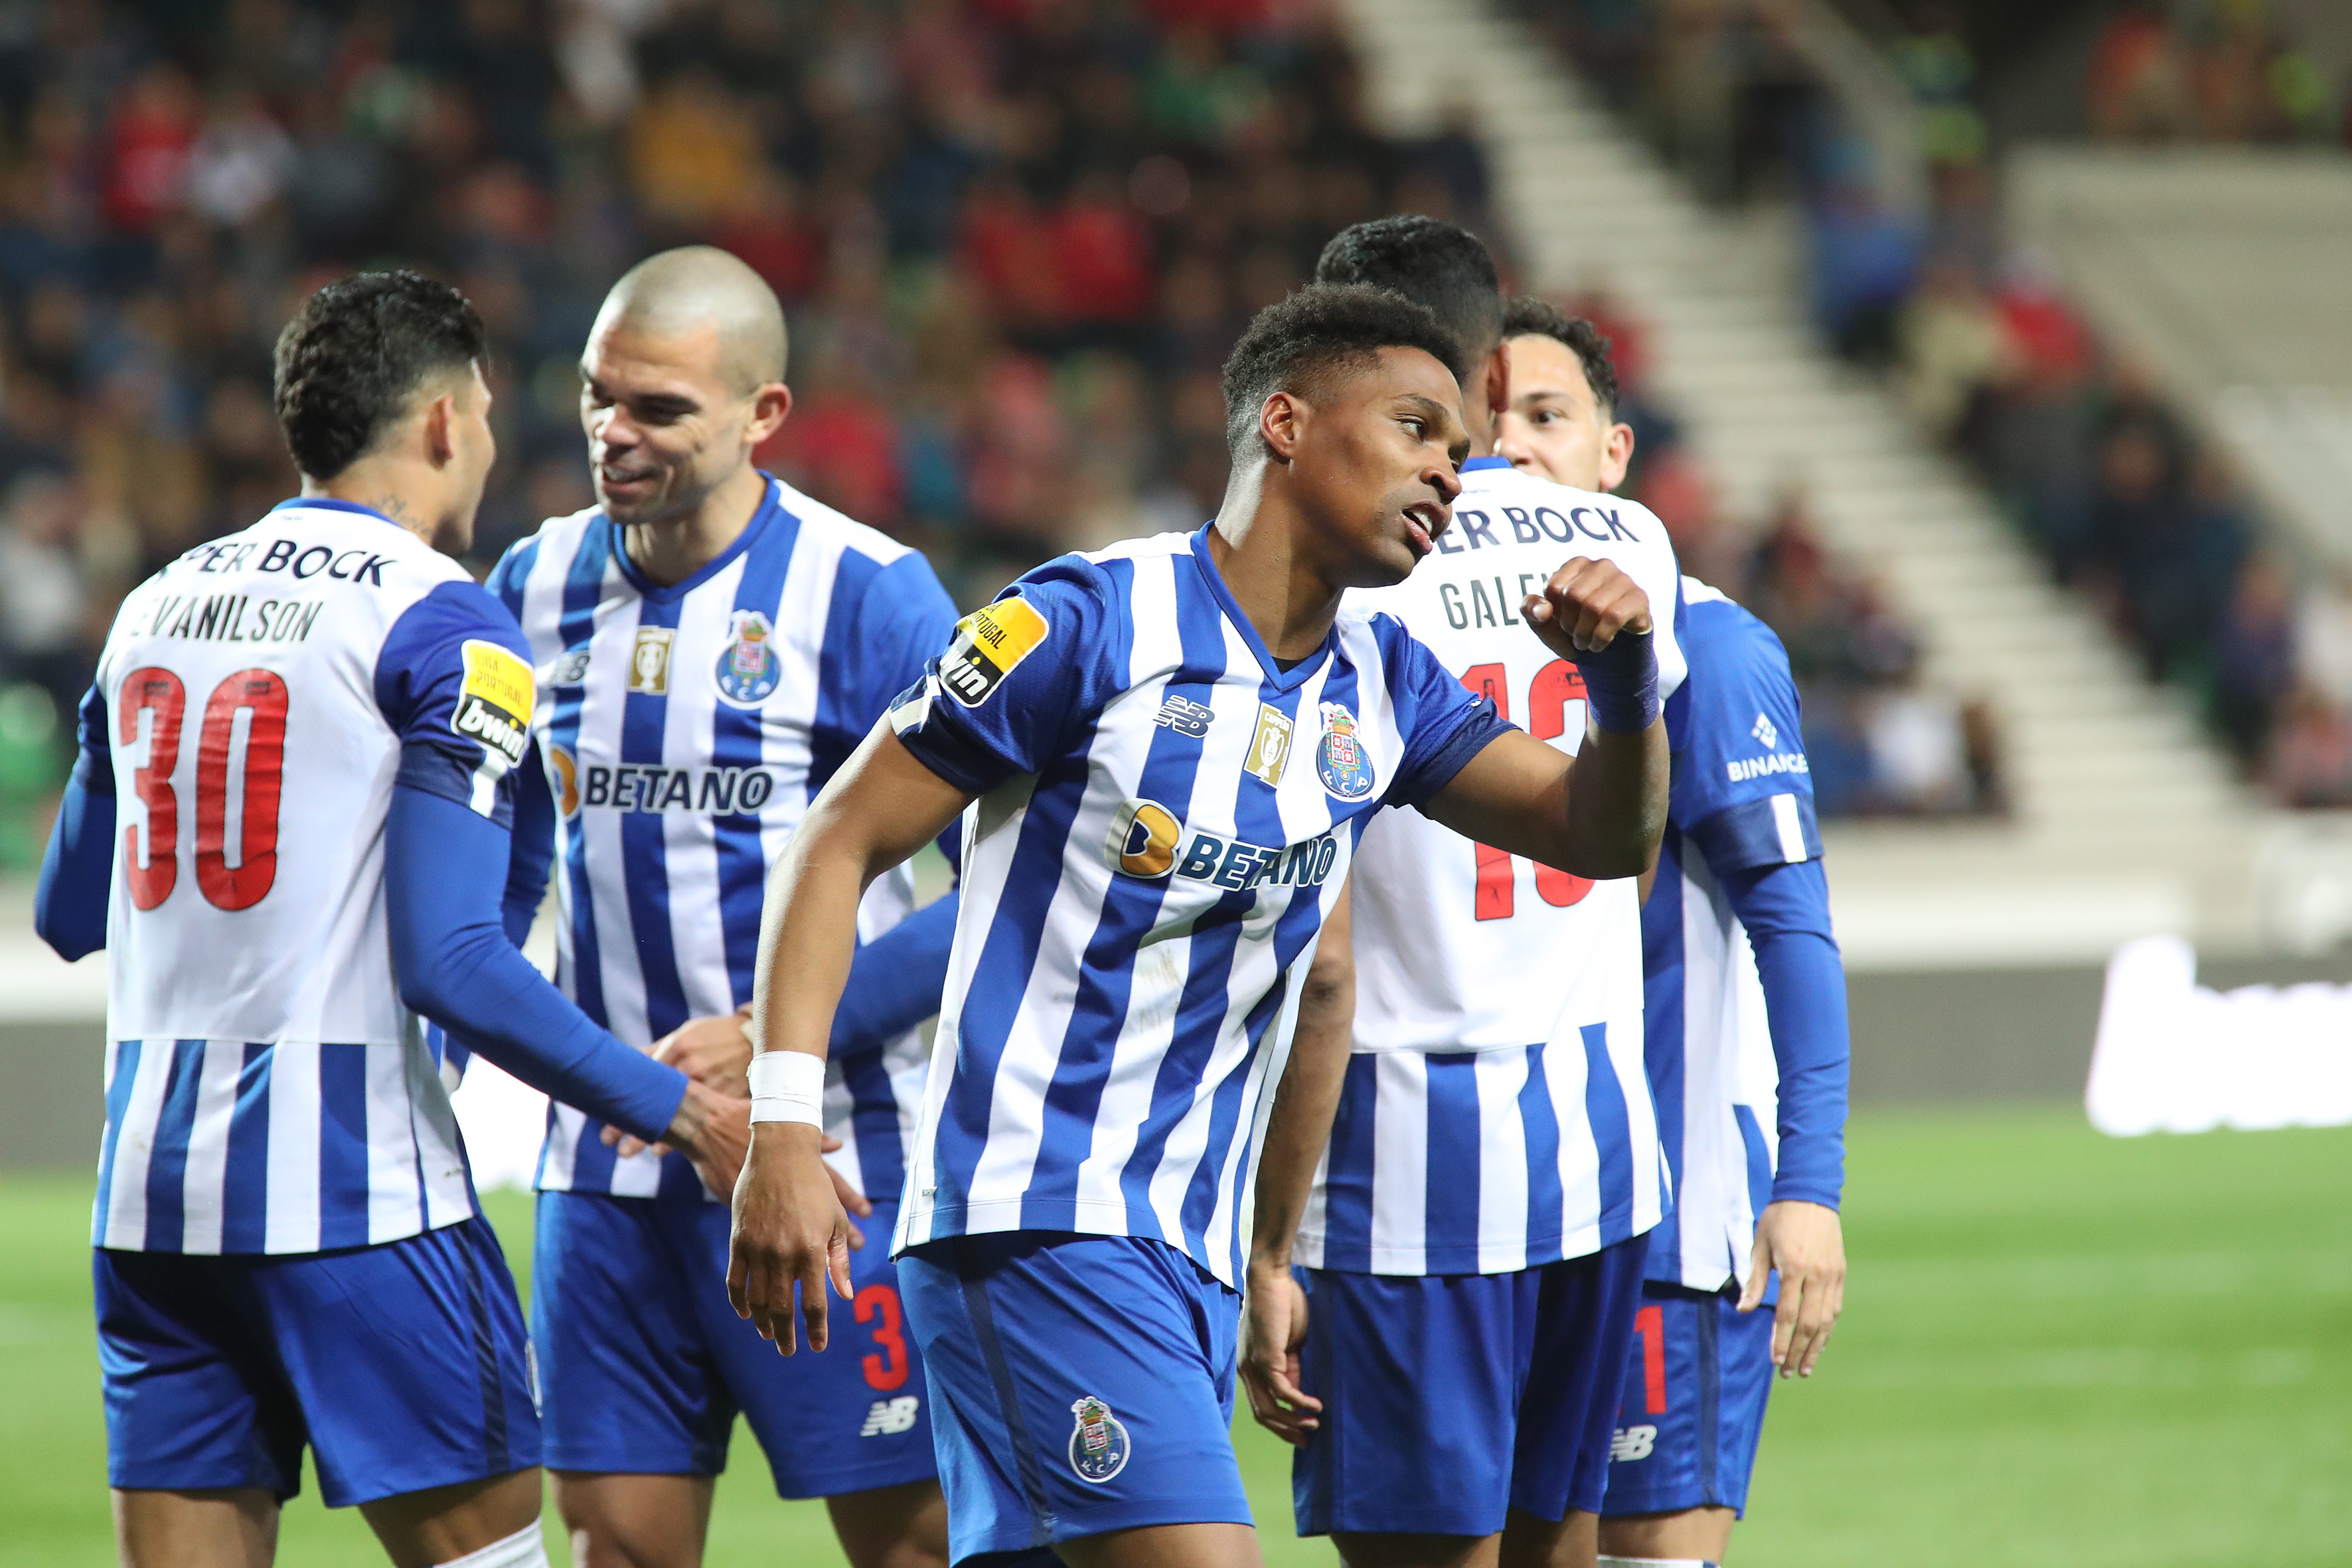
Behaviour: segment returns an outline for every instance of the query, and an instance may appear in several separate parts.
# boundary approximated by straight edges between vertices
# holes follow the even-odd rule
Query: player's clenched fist
[[[820,1155],[819,1131],[799,1123],[775,1121],[756,1124],[751,1154],[735,1186],[728,1288],[734,1310],[788,1356],[796,1350],[793,1316],[796,1286],[810,1349],[822,1352],[828,1342],[826,1282],[845,1300],[851,1299],[848,1251],[863,1240],[851,1226]]]
[[[1522,614],[1539,637],[1559,655],[1572,661],[1607,649],[1621,629],[1646,635],[1653,626],[1648,597],[1642,588],[1614,563],[1578,557],[1566,562],[1551,577],[1540,595],[1528,595]]]

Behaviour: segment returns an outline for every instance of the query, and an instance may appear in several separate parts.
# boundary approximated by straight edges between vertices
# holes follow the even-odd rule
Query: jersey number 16
[[[1550,742],[1566,732],[1566,703],[1585,700],[1585,689],[1580,673],[1570,662],[1556,658],[1540,668],[1530,682],[1526,709],[1526,726],[1536,739]],[[1476,921],[1508,919],[1515,913],[1516,870],[1511,854],[1482,843],[1475,843],[1477,873],[1474,905]],[[1556,907],[1574,906],[1588,895],[1593,882],[1537,862],[1534,866],[1536,892],[1547,904]],[[1505,666],[1498,662],[1472,666],[1462,676],[1464,686],[1491,700],[1503,720],[1512,719]]]
[[[289,691],[280,676],[256,667],[230,674],[215,688],[205,703],[198,733],[194,792],[196,881],[205,900],[223,910],[247,910],[267,895],[274,882]],[[134,770],[134,789],[146,809],[144,855],[138,824],[124,827],[123,863],[132,905],[141,911],[155,910],[173,892],[178,874],[179,798],[172,780],[182,742],[185,689],[177,674],[159,667],[143,667],[126,676],[118,698],[118,743],[126,747],[138,743],[142,713],[151,713],[147,763]],[[230,865],[226,848],[232,770],[238,775],[237,863]]]

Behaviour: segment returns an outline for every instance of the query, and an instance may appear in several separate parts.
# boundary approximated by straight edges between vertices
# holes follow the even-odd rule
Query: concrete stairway
[[[1373,116],[1398,133],[1420,132],[1467,85],[1496,172],[1499,211],[1538,290],[1603,282],[1651,323],[1656,378],[1738,516],[1752,516],[1791,479],[1805,485],[1831,542],[1881,577],[1928,640],[1930,677],[1951,690],[1990,697],[2002,722],[2018,812],[2008,824],[1864,825],[1835,830],[1831,851],[1841,933],[1854,966],[1904,968],[2095,962],[2126,936],[2168,930],[2241,952],[2263,942],[2258,866],[2279,818],[2237,784],[2179,699],[2142,683],[2112,637],[2079,603],[2052,587],[1975,483],[1922,441],[1887,396],[1821,350],[1800,313],[1787,219],[1734,223],[1711,215],[1518,23],[1474,0],[1342,0],[1366,67]]]

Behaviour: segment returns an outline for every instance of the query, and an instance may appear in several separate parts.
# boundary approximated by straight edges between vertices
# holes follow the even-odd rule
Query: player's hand
[[[1287,1267],[1253,1263],[1248,1275],[1238,1370],[1255,1420],[1292,1446],[1304,1447],[1320,1425],[1314,1413],[1321,1410],[1323,1403],[1300,1390],[1300,1350],[1307,1327],[1307,1303],[1304,1291]]]
[[[1527,595],[1521,611],[1528,625],[1554,653],[1570,660],[1605,649],[1622,629],[1642,634],[1653,629],[1651,607],[1645,592],[1614,563],[1579,557],[1569,560],[1551,576],[1541,594]]]
[[[796,1350],[793,1317],[795,1287],[810,1349],[822,1352],[828,1342],[827,1279],[845,1300],[851,1299],[848,1254],[856,1237],[822,1159],[818,1129],[793,1122],[765,1122],[754,1127],[751,1152],[734,1188],[728,1289],[734,1309],[787,1356]]]
[[[746,1158],[751,1131],[749,1098],[722,1094],[689,1078],[686,1092],[657,1149],[674,1149],[685,1154],[713,1194],[732,1190]],[[607,1126],[604,1136],[609,1143],[616,1130]],[[627,1141],[640,1148],[646,1145],[633,1138]]]
[[[1774,1321],[1772,1359],[1781,1376],[1810,1376],[1840,1316],[1846,1268],[1840,1216],[1835,1210],[1811,1202],[1783,1201],[1769,1204],[1758,1222],[1749,1273],[1738,1310],[1751,1312],[1760,1304],[1769,1269],[1780,1274],[1780,1291]]]
[[[750,1011],[748,1005],[731,1014],[691,1019],[656,1043],[650,1054],[692,1077],[732,1095],[748,1096],[748,1068],[753,1051],[747,1031]]]

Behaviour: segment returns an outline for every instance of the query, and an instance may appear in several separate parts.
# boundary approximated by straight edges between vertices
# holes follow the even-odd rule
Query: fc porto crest
[[[715,670],[716,688],[722,700],[732,706],[750,708],[761,705],[776,691],[781,680],[782,661],[773,646],[773,628],[768,618],[759,611],[736,611],[730,619],[729,639],[719,657]]]
[[[1076,1418],[1068,1447],[1068,1458],[1074,1471],[1081,1480],[1097,1485],[1107,1483],[1119,1473],[1129,1458],[1131,1447],[1127,1428],[1114,1416],[1108,1404],[1090,1394],[1075,1402],[1071,1407]]]
[[[1374,772],[1360,742],[1354,715],[1340,703],[1326,702],[1319,705],[1324,730],[1318,751],[1318,773],[1325,789],[1331,795],[1345,801],[1359,801],[1370,795],[1374,786]]]

